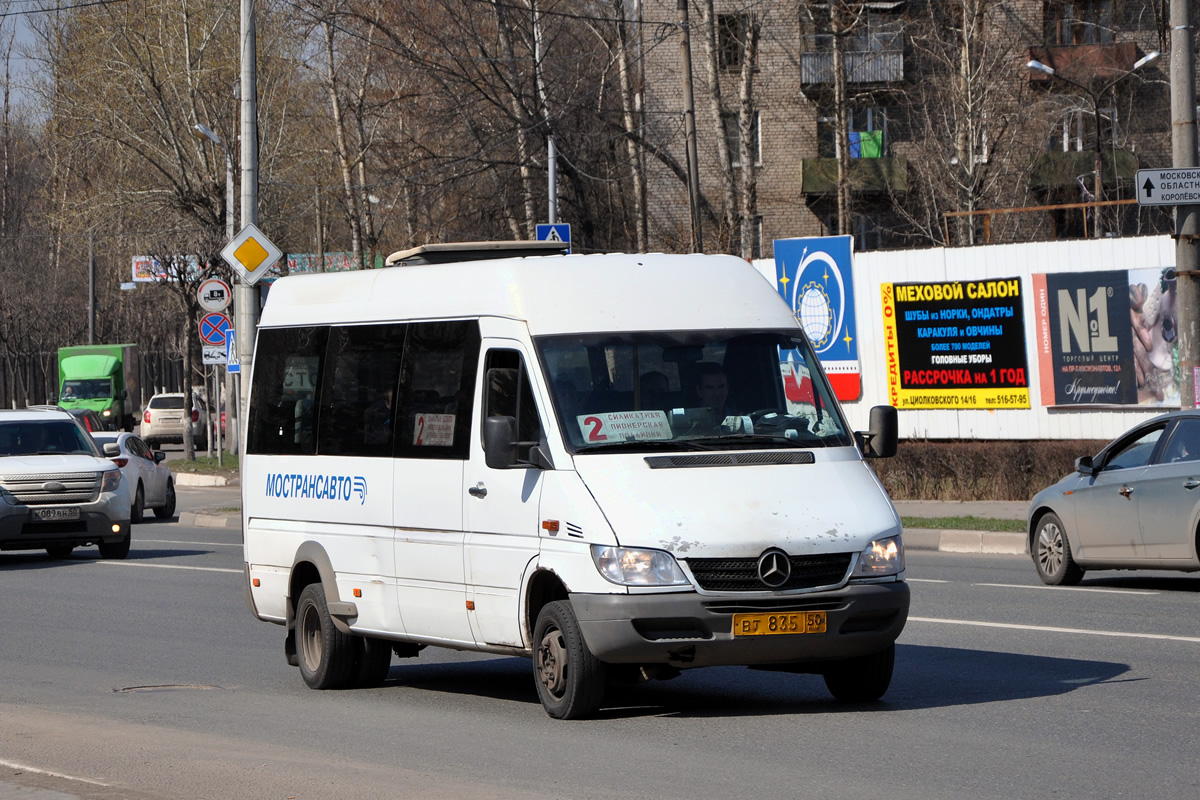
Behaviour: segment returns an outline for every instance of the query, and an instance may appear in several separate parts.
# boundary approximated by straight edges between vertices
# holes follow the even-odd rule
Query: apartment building
[[[1170,166],[1167,2],[1160,0],[910,0],[808,2],[692,0],[688,9],[704,248],[768,257],[775,238],[847,232],[862,249],[1155,233],[1170,230],[1170,214],[1132,204],[1136,169]],[[677,165],[686,165],[686,87],[679,8],[668,0],[647,0],[643,16],[658,23],[643,32],[646,127]],[[652,245],[686,248],[689,228],[687,172],[652,158],[648,168]],[[1086,206],[1096,199],[1121,202],[1099,208]]]

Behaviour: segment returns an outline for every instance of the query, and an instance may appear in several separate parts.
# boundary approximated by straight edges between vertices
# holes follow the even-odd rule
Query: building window
[[[849,130],[842,144],[847,147],[851,158],[880,158],[888,156],[889,142],[887,132],[887,121],[885,109],[876,107],[850,109],[847,114]],[[831,110],[818,117],[818,156],[824,158],[836,158],[835,135],[835,118]]]
[[[1047,0],[1044,4],[1044,27],[1047,44],[1069,46],[1076,45],[1109,44],[1113,42],[1113,0]]]
[[[1051,152],[1062,152],[1091,150],[1095,149],[1095,123],[1093,110],[1073,109],[1064,112],[1059,126],[1049,139],[1047,149]],[[1113,147],[1120,135],[1117,120],[1117,112],[1115,108],[1100,108],[1101,141],[1104,147]]]
[[[735,168],[741,167],[741,140],[739,120],[739,114],[734,112],[722,112],[722,120],[726,141],[729,152],[731,166]],[[754,166],[761,166],[761,139],[760,112],[752,111],[750,151],[753,159]]]
[[[745,44],[746,16],[741,14],[718,14],[717,19],[717,37],[719,66],[723,69],[740,69],[744,60]]]

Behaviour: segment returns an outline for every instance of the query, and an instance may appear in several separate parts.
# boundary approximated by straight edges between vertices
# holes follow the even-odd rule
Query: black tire
[[[1060,519],[1053,513],[1047,513],[1038,522],[1031,545],[1032,557],[1039,577],[1046,585],[1077,585],[1082,579],[1084,572],[1074,561],[1068,539]]]
[[[60,559],[69,557],[74,548],[72,545],[54,545],[46,548],[48,555],[53,558]]]
[[[391,641],[369,637],[362,637],[356,653],[356,661],[351,683],[354,686],[362,688],[373,688],[382,685],[389,674],[392,654]]]
[[[323,588],[320,582],[306,585],[300,595],[295,616],[295,633],[298,664],[303,679],[310,688],[322,690],[342,688],[348,685],[352,677],[356,660],[356,652],[360,647],[356,637],[343,633],[336,628],[329,613]]]
[[[834,662],[827,667],[823,674],[826,685],[831,694],[840,702],[854,703],[871,702],[878,700],[884,695],[890,686],[894,665],[895,646],[894,642],[881,652],[865,656]]]
[[[145,500],[144,497],[144,487],[140,481],[137,486],[130,510],[130,520],[131,524],[138,524],[144,521]]]
[[[591,715],[601,707],[606,683],[606,666],[589,651],[569,601],[554,601],[544,606],[538,615],[534,630],[533,670],[539,698],[548,714],[555,719],[581,719]]]
[[[98,546],[101,557],[105,559],[113,559],[118,560],[126,558],[130,550],[131,542],[131,533],[127,531],[125,535],[122,539],[115,542],[101,542]]]
[[[164,520],[170,520],[175,514],[177,498],[173,481],[168,480],[165,500],[163,505],[154,509],[154,513],[157,519]]]

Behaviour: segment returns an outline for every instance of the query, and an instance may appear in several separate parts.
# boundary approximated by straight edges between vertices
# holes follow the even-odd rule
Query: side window
[[[488,351],[485,363],[486,387],[484,416],[512,416],[518,421],[518,440],[524,442],[537,442],[541,440],[543,433],[527,370],[521,355],[517,350],[493,349]],[[528,462],[532,445],[517,449],[517,462]]]
[[[1103,467],[1104,471],[1142,467],[1148,464],[1158,441],[1163,432],[1163,427],[1159,426],[1122,445],[1106,462]]]
[[[1200,419],[1186,418],[1180,420],[1174,429],[1166,445],[1160,463],[1190,462],[1200,460]]]
[[[395,453],[398,458],[468,459],[473,398],[480,343],[478,322],[452,321],[413,323],[409,325],[400,375],[399,422]]]
[[[391,457],[395,424],[395,398],[406,326],[402,324],[334,326],[329,330],[323,377],[317,451],[322,455]]]
[[[317,397],[320,391],[321,368],[328,330],[325,326],[281,329],[264,329],[259,331],[253,375],[252,398],[248,421],[247,453],[277,455],[315,455],[316,449]]]

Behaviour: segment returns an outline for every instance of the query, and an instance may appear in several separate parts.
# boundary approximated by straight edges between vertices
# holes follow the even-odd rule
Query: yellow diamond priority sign
[[[282,253],[254,224],[249,224],[230,241],[221,252],[222,257],[234,269],[245,283],[254,284],[265,274],[268,269],[280,259]]]

